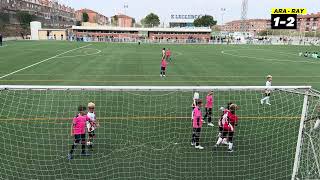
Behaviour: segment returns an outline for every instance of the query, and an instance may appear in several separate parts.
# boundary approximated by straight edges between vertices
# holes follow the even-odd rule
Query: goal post
[[[309,86],[275,86],[271,87],[270,105],[262,104],[260,100],[264,97],[265,86],[66,86],[0,85],[0,131],[3,135],[0,141],[0,179],[160,179],[192,179],[196,178],[217,179],[221,178],[252,179],[319,179],[320,175],[320,128],[316,128],[320,113],[320,93]],[[73,117],[77,114],[79,104],[85,106],[90,102],[95,103],[95,113],[100,125],[95,131],[96,136],[93,141],[93,148],[85,147],[91,156],[81,156],[81,146],[76,146],[73,160],[68,160],[67,156],[75,139],[70,134],[70,129]],[[205,113],[206,97],[209,91],[213,91],[213,101],[212,120],[214,127],[203,124],[200,135],[200,144],[205,148],[201,150],[190,145],[192,136],[191,112],[194,93],[198,92],[204,104],[201,108],[203,117]],[[227,152],[227,146],[222,145],[214,149],[218,133],[218,120],[221,116],[221,107],[225,107],[230,102],[236,104],[241,108],[235,112],[239,119],[233,139],[234,147],[234,153]]]

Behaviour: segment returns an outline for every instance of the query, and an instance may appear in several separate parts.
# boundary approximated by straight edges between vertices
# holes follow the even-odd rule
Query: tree
[[[9,14],[8,13],[0,12],[0,25],[4,25],[9,24],[10,20],[9,18]]]
[[[144,27],[145,27],[145,18],[142,18],[140,21],[141,26]]]
[[[82,18],[83,22],[88,22],[89,21],[89,17],[88,13],[84,12],[83,11]]]
[[[154,27],[159,26],[160,22],[159,16],[153,13],[150,13],[150,14],[146,16],[143,20],[144,24],[142,25],[145,25],[147,27]]]
[[[195,25],[193,26],[200,27],[211,27],[217,24],[217,20],[216,22],[213,17],[209,15],[205,15],[201,17],[194,20],[193,24]]]
[[[36,19],[36,16],[34,15],[29,14],[28,12],[22,11],[18,11],[17,14],[17,18],[20,23],[21,27],[25,30],[28,29],[29,25],[30,27],[30,22],[31,22]]]

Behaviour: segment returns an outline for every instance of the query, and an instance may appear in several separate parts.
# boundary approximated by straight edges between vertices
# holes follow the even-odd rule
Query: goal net
[[[309,87],[273,87],[270,98],[271,105],[261,104],[260,99],[264,97],[264,87],[161,87],[118,87],[74,86],[16,86],[2,85],[0,89],[0,130],[1,134],[0,147],[0,179],[194,179],[198,178],[213,179],[229,178],[234,179],[320,179],[319,161],[320,137],[320,130],[314,127],[317,121],[320,106],[319,93]],[[95,103],[96,120],[100,123],[96,130],[92,148],[84,146],[88,156],[81,156],[82,145],[75,146],[72,159],[68,161],[67,156],[74,142],[74,138],[70,133],[73,118],[78,114],[78,105],[86,106],[90,102]],[[201,150],[191,146],[192,130],[191,112],[194,93],[198,92],[203,102],[202,115],[205,115],[206,96],[209,90],[214,91],[212,120],[214,127],[208,126],[208,122],[204,123],[200,135],[200,145],[205,148]],[[234,152],[228,152],[228,146],[221,145],[214,149],[218,134],[218,121],[222,113],[219,107],[225,107],[230,102],[237,104],[241,108],[235,112],[239,119],[233,138]]]

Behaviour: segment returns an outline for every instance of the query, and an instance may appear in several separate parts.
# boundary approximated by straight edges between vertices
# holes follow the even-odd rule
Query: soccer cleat
[[[228,149],[228,153],[229,151],[230,153],[235,151],[232,150],[234,149]]]
[[[208,123],[208,126],[214,127],[213,123]]]
[[[72,160],[73,159],[72,154],[69,153],[67,156],[68,161],[69,160]]]
[[[195,143],[193,142],[191,142],[191,146],[195,146]]]
[[[205,125],[206,121],[203,120],[202,121]]]
[[[201,150],[205,148],[200,145],[199,145],[194,147],[197,149],[200,149]]]
[[[270,103],[265,103],[270,106],[272,105]]]
[[[161,77],[162,77],[161,73],[160,76]]]
[[[217,148],[218,148],[218,145],[216,144],[212,147]]]
[[[262,106],[264,103],[264,101],[263,100],[260,101],[261,103]]]
[[[166,75],[163,75],[163,77],[166,77]]]

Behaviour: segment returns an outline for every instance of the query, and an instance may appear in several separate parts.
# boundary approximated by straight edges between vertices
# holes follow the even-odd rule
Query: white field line
[[[281,62],[287,62],[298,63],[315,64],[320,64],[320,62],[319,61],[315,61],[309,60],[311,61],[302,60],[304,61],[299,61],[283,59],[283,60],[275,58],[267,58],[251,56],[242,55],[229,53],[227,52],[237,52],[237,50],[226,50],[223,52],[221,52],[221,54],[225,54],[230,56],[243,58],[253,59],[266,61]]]
[[[92,48],[85,48],[88,49],[95,50],[96,52],[91,53],[87,53],[87,51],[84,51],[84,54],[69,56],[65,56],[55,57],[58,58],[68,58],[81,57],[95,55],[100,54],[102,51],[98,49]]]
[[[25,67],[17,70],[5,75],[1,76],[0,79],[2,79],[16,73],[32,67],[42,63],[58,57],[60,56],[76,50],[84,48],[92,45],[93,44],[89,44],[84,46],[83,46],[73,49],[69,50],[64,52],[51,57],[40,61],[31,65]]]

